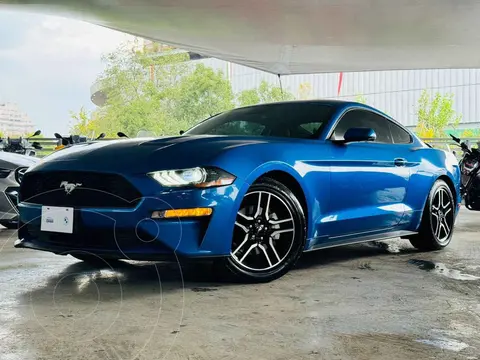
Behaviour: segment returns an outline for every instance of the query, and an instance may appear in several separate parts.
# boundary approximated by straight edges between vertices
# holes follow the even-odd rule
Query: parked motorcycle
[[[461,173],[461,195],[465,202],[465,206],[470,210],[480,211],[480,151],[476,148],[472,148],[468,140],[464,141],[450,134],[451,137],[461,149],[462,153],[462,156],[459,162]]]
[[[57,146],[53,149],[56,150],[54,151],[62,149],[67,146],[70,146],[78,144],[85,143],[92,140],[99,140],[104,138],[105,137],[105,133],[101,133],[97,138],[93,139],[93,138],[89,140],[86,136],[79,135],[75,135],[63,136],[58,133],[53,134],[58,140]]]
[[[20,137],[15,139],[9,137],[6,139],[0,139],[0,151],[8,152],[13,153],[30,156],[36,156],[36,150],[41,150],[42,146],[38,142],[34,142],[30,143],[29,139],[30,139],[41,134],[41,130],[37,130],[34,134],[27,138]]]

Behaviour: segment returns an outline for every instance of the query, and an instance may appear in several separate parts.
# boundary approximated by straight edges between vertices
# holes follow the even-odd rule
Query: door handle
[[[397,166],[405,166],[407,162],[407,160],[403,158],[398,158],[394,159],[394,165]]]

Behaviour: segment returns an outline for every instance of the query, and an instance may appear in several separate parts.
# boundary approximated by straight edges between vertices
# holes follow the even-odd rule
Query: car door
[[[392,126],[397,126],[380,114],[364,109],[351,109],[344,114],[337,124],[330,139],[343,139],[343,134],[351,127],[373,128],[377,136],[376,140],[372,142],[359,142],[344,144],[331,142],[331,193],[329,207],[329,217],[328,232],[331,237],[393,229],[400,223],[405,210],[405,201],[411,170],[408,159],[410,151],[407,144],[396,144],[392,136]]]

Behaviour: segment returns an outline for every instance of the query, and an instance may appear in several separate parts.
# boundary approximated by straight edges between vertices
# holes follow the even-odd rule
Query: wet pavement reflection
[[[404,240],[397,240],[336,248],[305,254],[295,269],[281,279],[268,284],[241,284],[228,282],[212,270],[212,264],[115,262],[109,266],[93,267],[71,258],[33,251],[13,249],[14,231],[0,230],[0,360],[89,359],[331,359],[401,359],[422,358],[451,359],[476,359],[480,351],[480,241],[476,239],[476,232],[480,231],[479,214],[463,211],[452,245],[443,252],[419,253]]]

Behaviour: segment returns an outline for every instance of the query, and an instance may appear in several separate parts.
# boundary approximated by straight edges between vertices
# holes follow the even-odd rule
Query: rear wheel
[[[242,202],[236,219],[230,256],[225,260],[224,265],[235,275],[245,281],[258,282],[265,282],[273,280],[282,276],[292,268],[304,249],[306,232],[305,217],[302,207],[293,193],[284,184],[269,178],[263,178],[249,189]]]
[[[417,249],[425,251],[439,250],[445,248],[450,243],[452,238],[455,218],[455,201],[449,186],[442,180],[437,180],[430,191],[425,207],[420,228],[418,234],[409,238],[412,245]]]

